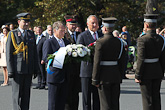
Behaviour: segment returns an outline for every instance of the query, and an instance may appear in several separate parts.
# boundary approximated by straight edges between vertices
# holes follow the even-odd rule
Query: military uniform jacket
[[[125,54],[124,45],[122,45],[122,41],[118,38],[117,37],[113,37],[112,33],[106,33],[108,34],[104,34],[104,37],[96,41],[95,51],[94,60],[93,68],[92,79],[92,83],[93,85],[104,84],[117,83],[121,83],[122,79],[122,74],[124,73],[125,61]],[[101,60],[102,61],[117,61],[117,65],[100,65]],[[119,58],[120,53],[121,53],[121,57]]]
[[[156,32],[152,30],[148,30],[150,31],[147,31],[146,35],[143,36],[138,38],[137,48],[138,56],[137,63],[137,67],[135,77],[137,79],[154,79],[163,78],[164,74],[165,64],[165,49],[162,50],[164,44],[164,40],[163,39],[160,35],[156,34]],[[145,63],[144,59],[153,59],[158,57],[159,61],[152,63]]]
[[[36,72],[37,72],[38,67],[37,60],[37,56],[36,45],[35,36],[33,32],[29,30],[28,29],[23,38],[23,36],[22,36],[21,32],[18,28],[14,30],[9,33],[6,45],[6,54],[7,64],[7,68],[8,72],[12,73],[25,74],[32,74]],[[18,54],[14,55],[13,54],[14,50],[15,52],[15,48],[14,48],[11,36],[11,32],[13,32],[16,43],[18,45],[23,41],[26,46],[27,44],[28,48],[28,59],[27,59],[25,54],[25,59],[24,57],[23,52],[19,52]]]

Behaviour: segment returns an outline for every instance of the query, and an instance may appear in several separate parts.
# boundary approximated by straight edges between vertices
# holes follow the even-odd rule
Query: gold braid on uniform
[[[11,36],[13,45],[15,49],[15,52],[13,52],[13,55],[15,55],[21,52],[23,52],[23,57],[25,61],[25,54],[26,56],[26,63],[28,63],[28,46],[23,44],[25,43],[23,42],[21,42],[18,46],[15,40],[15,38],[13,32],[11,32]],[[26,49],[26,53],[25,51]]]

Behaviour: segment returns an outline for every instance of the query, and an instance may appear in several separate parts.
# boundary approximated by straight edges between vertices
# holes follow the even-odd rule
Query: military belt
[[[117,61],[102,61],[101,60],[100,65],[109,66],[117,65]]]
[[[147,63],[154,63],[159,61],[159,58],[155,58],[153,59],[145,59],[144,62]]]

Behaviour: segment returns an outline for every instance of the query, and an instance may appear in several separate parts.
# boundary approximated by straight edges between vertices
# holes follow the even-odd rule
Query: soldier
[[[99,88],[98,89],[100,100],[101,110],[119,110],[119,106],[120,88],[120,84],[122,81],[122,74],[124,74],[125,60],[125,54],[124,45],[122,41],[118,38],[113,36],[112,31],[113,31],[114,23],[117,19],[113,17],[108,17],[110,18],[103,18],[103,23],[102,31],[104,35],[104,37],[96,41],[95,51],[94,60],[94,64],[92,76],[92,84]]]
[[[33,32],[29,30],[27,30],[30,20],[31,16],[31,14],[27,13],[21,13],[17,15],[19,27],[16,29],[9,32],[11,33],[9,33],[6,45],[6,50],[7,66],[8,74],[9,78],[13,78],[12,83],[12,90],[13,106],[13,110],[29,110],[30,96],[30,92],[32,79],[32,75],[34,74],[34,78],[38,75],[36,75],[38,67],[37,60],[37,54],[36,47],[35,36]]]
[[[79,98],[79,92],[81,87],[80,80],[80,76],[79,78],[80,72],[80,63],[75,62],[71,62],[71,63],[68,68],[69,69],[68,71],[69,73],[67,74],[68,78],[68,92],[66,105],[65,109],[68,110],[78,110]],[[79,32],[76,32],[75,30],[77,26],[77,19],[75,15],[67,15],[65,16],[66,22],[66,24],[67,30],[65,34],[65,38],[71,43],[74,44],[76,43]]]
[[[140,84],[141,91],[142,97],[143,106],[143,110],[161,110],[161,105],[160,92],[161,82],[164,75],[165,65],[165,49],[164,51],[165,42],[164,38],[157,34],[156,33],[156,27],[158,14],[145,14],[144,17],[144,28],[148,29],[147,30],[146,34],[141,37],[138,38],[137,45],[138,45],[137,50],[138,54],[137,63],[137,67],[135,75],[135,82]]]

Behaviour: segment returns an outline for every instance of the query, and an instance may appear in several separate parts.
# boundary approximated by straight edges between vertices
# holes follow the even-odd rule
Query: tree
[[[146,9],[146,14],[158,14],[158,0],[147,0]]]

